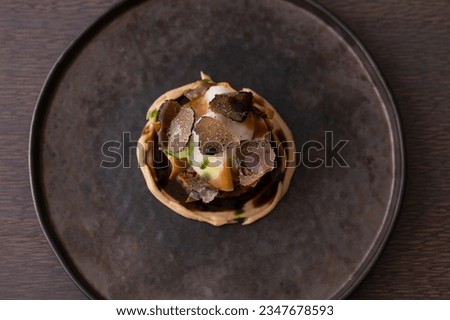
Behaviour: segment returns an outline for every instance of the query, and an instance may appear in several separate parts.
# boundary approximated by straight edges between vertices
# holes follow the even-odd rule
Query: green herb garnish
[[[242,224],[245,220],[245,218],[241,217],[237,218],[235,218],[234,221],[236,221],[238,223]]]
[[[207,167],[209,163],[209,159],[208,158],[204,158],[202,162],[201,162],[199,166],[202,170],[206,169],[206,167]]]
[[[245,217],[241,216],[244,214],[244,210],[242,209],[237,209],[234,213],[235,218],[233,219],[238,223],[243,223],[245,221]]]
[[[203,172],[202,175],[202,177],[208,180],[211,179],[212,175],[208,172]]]
[[[158,109],[152,109],[154,110],[149,110],[148,114],[147,112],[146,120],[150,120],[155,121],[157,117],[158,111]]]

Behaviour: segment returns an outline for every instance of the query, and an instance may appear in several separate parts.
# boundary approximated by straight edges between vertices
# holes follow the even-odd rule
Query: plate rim
[[[83,49],[85,45],[107,25],[126,12],[141,4],[152,0],[122,0],[112,6],[99,16],[68,45],[59,56],[47,75],[37,99],[32,116],[30,128],[28,148],[28,163],[29,175],[32,198],[38,220],[45,236],[59,262],[71,279],[84,294],[90,299],[105,299],[100,293],[96,291],[76,268],[53,230],[48,219],[46,198],[42,187],[41,168],[41,160],[39,154],[42,125],[45,120],[48,109],[48,102],[52,100],[56,86],[73,60]],[[366,257],[355,271],[356,276],[352,277],[328,299],[344,299],[360,285],[363,280],[372,269],[384,249],[395,226],[403,200],[404,194],[406,175],[405,171],[406,157],[404,138],[399,109],[391,90],[383,74],[368,50],[353,32],[338,18],[326,8],[312,0],[279,0],[291,3],[305,10],[319,19],[341,36],[346,43],[352,45],[352,49],[360,60],[371,77],[375,76],[378,83],[375,87],[385,105],[384,109],[388,112],[387,120],[392,141],[394,154],[393,159],[393,183],[391,195],[389,199],[390,204],[386,211],[384,223],[381,228]],[[359,55],[354,51],[359,50]]]

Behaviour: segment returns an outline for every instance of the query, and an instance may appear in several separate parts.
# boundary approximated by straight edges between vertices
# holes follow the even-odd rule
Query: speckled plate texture
[[[31,130],[30,147],[30,166],[33,194],[41,225],[58,257],[75,282],[90,298],[133,299],[316,299],[343,298],[358,284],[373,264],[386,241],[395,219],[403,188],[403,148],[397,113],[389,91],[367,52],[343,25],[320,7],[308,1],[258,0],[149,0],[122,2],[102,16],[73,43],[55,64],[38,100]],[[333,143],[323,150],[309,150],[311,159],[324,158],[324,152],[342,140],[349,140],[339,153],[350,166],[344,169],[333,160],[333,166],[311,169],[302,164],[296,170],[289,191],[271,214],[250,226],[232,225],[217,227],[184,218],[170,211],[150,194],[136,160],[134,147],[144,125],[148,105],[166,90],[197,80],[201,69],[219,81],[229,81],[235,88],[248,87],[254,89],[274,105],[292,130],[298,151],[310,140],[325,144],[326,131],[333,132]],[[118,141],[111,150],[122,155],[122,166],[107,169],[100,166],[107,159],[101,150],[107,141]]]

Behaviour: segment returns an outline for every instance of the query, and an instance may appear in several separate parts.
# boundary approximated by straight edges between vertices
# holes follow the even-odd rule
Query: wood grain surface
[[[407,152],[407,181],[404,200],[398,220],[388,244],[373,269],[350,298],[359,299],[450,299],[450,40],[450,2],[446,0],[387,0],[371,1],[349,0],[319,0],[322,4],[340,18],[362,41],[374,57],[392,89],[400,110]],[[72,282],[59,263],[46,240],[37,220],[30,191],[28,168],[28,138],[32,112],[41,88],[51,67],[62,52],[78,35],[117,0],[2,0],[0,4],[0,243],[0,299],[85,299],[84,295]]]

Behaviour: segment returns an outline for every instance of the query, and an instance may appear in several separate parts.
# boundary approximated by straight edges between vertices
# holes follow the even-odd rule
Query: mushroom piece
[[[196,82],[197,87],[187,90],[184,94],[184,96],[188,98],[189,100],[193,100],[198,98],[204,95],[207,90],[213,85],[213,82],[206,82],[201,80]]]
[[[216,95],[214,99],[210,103],[210,108],[211,110],[235,121],[240,122],[244,121],[247,115],[251,109],[253,105],[253,96],[251,92],[239,91],[241,92],[237,92],[221,94]]]
[[[211,155],[218,154],[224,151],[225,148],[232,146],[233,142],[236,141],[236,138],[229,128],[220,121],[216,119],[206,116],[204,116],[197,122],[194,128],[195,133],[199,136],[199,140],[200,152],[204,155]]]
[[[275,154],[269,141],[265,140],[252,140],[250,141],[242,141],[237,151],[237,157],[240,168],[239,179],[240,185],[245,186],[250,186],[258,182],[261,177],[275,168]]]
[[[167,148],[169,140],[169,129],[173,120],[177,115],[181,109],[181,105],[177,101],[173,100],[166,100],[160,105],[158,116],[158,120],[160,124],[160,128],[158,132],[158,136],[159,142],[163,147]]]
[[[194,121],[194,111],[188,106],[181,106],[176,100],[167,100],[160,106],[158,118],[160,125],[158,132],[158,136],[159,142],[162,147],[167,149],[169,153],[179,153],[184,149],[189,140]]]
[[[197,201],[200,200],[206,204],[211,202],[218,194],[218,190],[213,187],[204,179],[197,176],[191,177],[181,176],[181,175],[176,178],[189,192],[189,196],[187,202]]]
[[[194,112],[191,107],[187,106],[182,106],[176,117],[171,121],[168,134],[169,141],[168,142],[168,148],[169,152],[178,153],[182,151],[186,146],[189,140],[194,122]]]

